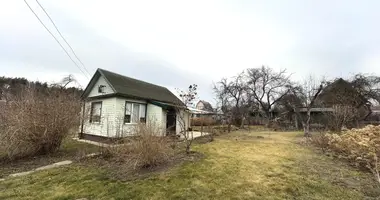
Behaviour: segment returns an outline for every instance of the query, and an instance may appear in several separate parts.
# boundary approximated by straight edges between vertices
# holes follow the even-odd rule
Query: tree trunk
[[[310,131],[310,126],[311,112],[311,108],[309,108],[307,112],[307,118],[305,123],[304,124],[304,137],[309,137],[311,136]]]
[[[241,121],[240,128],[244,128],[244,114],[241,119]]]
[[[270,123],[271,115],[269,111],[270,110],[266,110],[264,111],[265,113],[265,120],[264,118],[265,122],[264,122],[266,127],[269,127]]]
[[[186,154],[190,154],[190,146],[192,145],[188,144],[186,146]]]
[[[231,131],[231,122],[232,120],[230,116],[228,119],[228,128],[227,129],[229,134]]]
[[[297,115],[295,113],[294,117],[295,127],[296,130],[299,130],[298,119]]]
[[[85,114],[85,103],[86,102],[82,101],[82,113],[81,126],[81,130],[79,134],[78,133],[78,138],[81,139],[83,139],[84,130]]]

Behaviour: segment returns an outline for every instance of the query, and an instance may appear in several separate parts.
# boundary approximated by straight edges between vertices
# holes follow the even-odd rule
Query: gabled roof
[[[203,109],[203,110],[213,112],[213,110],[214,110],[212,106],[209,102],[202,100],[200,100],[197,104],[197,106],[200,102],[203,103],[204,108]]]
[[[359,105],[366,102],[366,99],[361,94],[357,92],[351,83],[341,78],[340,78],[338,79],[337,79],[326,87],[323,90],[319,96],[318,100],[323,104],[326,106],[330,106],[334,104],[344,104],[355,105]]]
[[[89,93],[94,86],[100,76],[103,76],[105,80],[109,83],[110,86],[114,91],[116,93],[111,95],[119,96],[135,98],[147,100],[152,100],[170,103],[177,105],[179,104],[183,104],[174,94],[164,87],[153,84],[143,81],[125,76],[102,69],[98,68],[82,95],[82,98],[86,98]]]

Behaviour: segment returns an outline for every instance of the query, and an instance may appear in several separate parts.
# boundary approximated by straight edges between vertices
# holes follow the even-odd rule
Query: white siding
[[[180,134],[181,131],[183,131],[183,129],[188,130],[190,122],[190,119],[191,113],[187,111],[183,110],[182,110],[178,112],[177,111],[176,122],[176,133],[177,135]]]
[[[118,97],[114,97],[110,98],[107,98],[96,100],[86,102],[85,109],[88,116],[85,120],[84,125],[84,133],[94,135],[106,137],[124,137],[133,135],[133,130],[136,126],[136,124],[124,124],[125,104],[126,101],[130,102],[145,103],[147,101],[141,101]],[[146,124],[153,124],[158,130],[158,134],[165,135],[166,131],[166,125],[167,115],[165,110],[158,106],[148,103],[147,107]],[[99,102],[102,101],[101,119],[101,123],[90,123],[89,118],[91,106],[91,102]],[[185,127],[187,130],[189,126],[190,114],[189,112],[182,111],[177,114],[176,134],[180,134],[181,129],[179,113],[185,121]]]
[[[155,126],[159,126],[157,127],[160,133],[157,134],[165,135],[166,129],[166,112],[160,107],[152,104],[148,104],[147,107],[147,123],[153,124]]]
[[[115,97],[113,98],[108,98],[97,100],[90,101],[86,102],[85,107],[86,115],[84,125],[84,133],[94,135],[108,137],[115,137],[116,135],[116,118],[115,113],[116,103],[116,99]],[[101,115],[101,119],[100,123],[90,123],[90,118],[91,102],[102,102]]]
[[[196,109],[203,110],[204,107],[203,102],[199,101],[196,106]]]
[[[162,129],[162,133],[165,137],[166,133],[167,117],[167,111],[163,109],[162,110],[162,116],[161,120],[162,118],[161,125]]]
[[[132,136],[137,124],[124,124],[125,106],[126,101],[131,102],[142,103],[146,103],[146,101],[137,100],[124,98],[118,97],[116,101],[116,115],[119,119],[120,117],[119,130],[119,135],[117,136],[121,137]]]
[[[112,88],[107,82],[104,78],[103,76],[100,76],[97,81],[94,85],[94,86],[91,90],[88,96],[89,97],[91,97],[103,95],[115,93],[114,92]],[[104,85],[105,87],[103,89],[103,93],[99,93],[98,90],[99,85]]]

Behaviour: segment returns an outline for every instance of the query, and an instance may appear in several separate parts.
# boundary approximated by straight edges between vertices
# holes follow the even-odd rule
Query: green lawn
[[[168,171],[159,173],[145,179],[125,182],[111,179],[107,175],[107,171],[98,168],[75,164],[61,168],[41,172],[19,178],[10,179],[0,183],[0,199],[74,199],[78,198],[99,199],[322,199],[363,199],[367,197],[380,198],[380,187],[375,183],[370,174],[360,172],[339,161],[320,154],[316,150],[297,144],[299,133],[241,132],[229,134],[217,137],[214,142],[205,144],[196,144],[193,149],[206,155],[201,161],[191,162],[175,167]],[[265,136],[260,140],[257,135]]]

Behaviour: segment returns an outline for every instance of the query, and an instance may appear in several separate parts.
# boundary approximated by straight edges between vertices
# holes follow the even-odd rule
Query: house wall
[[[166,135],[166,131],[167,119],[167,111],[163,109],[162,110],[162,118],[161,116],[162,122],[161,120],[162,134],[165,135]]]
[[[166,129],[166,112],[160,107],[152,104],[148,104],[147,107],[147,123],[149,123],[157,128],[159,133],[156,134],[165,135]]]
[[[125,105],[126,101],[131,102],[143,103],[147,103],[146,123],[155,127],[157,134],[165,136],[166,132],[166,125],[167,117],[166,110],[158,106],[148,103],[145,101],[123,98],[119,97],[114,97],[108,98],[94,100],[86,102],[85,106],[86,118],[84,122],[84,133],[87,134],[113,138],[117,137],[121,137],[132,136],[137,125],[138,124],[124,124]],[[101,119],[100,123],[90,123],[89,121],[91,105],[92,102],[99,102],[102,101]],[[184,116],[186,129],[189,127],[190,113],[182,111],[180,113]],[[179,123],[179,117],[177,113],[176,133],[180,134],[181,129],[181,125]]]
[[[177,111],[176,122],[176,134],[179,135],[183,129],[188,130],[190,122],[190,118],[191,114],[192,113],[182,110],[178,112]]]
[[[116,117],[115,113],[116,107],[116,98],[114,97],[112,98],[107,98],[98,100],[94,100],[86,102],[85,105],[85,116],[83,129],[85,134],[89,134],[94,135],[108,137],[115,137],[116,129],[115,123],[116,121]],[[102,102],[101,115],[101,119],[99,123],[90,123],[90,119],[91,103],[93,102]]]
[[[199,101],[196,105],[196,109],[203,110],[204,109],[204,105],[203,102]]]
[[[110,94],[114,93],[113,89],[112,88],[104,78],[103,76],[100,76],[94,86],[91,90],[88,96],[88,97],[92,97],[102,95]],[[103,93],[99,93],[98,90],[99,85],[104,85],[105,87],[103,89]]]
[[[134,133],[134,129],[136,128],[137,124],[126,124],[124,123],[125,107],[126,101],[131,102],[141,103],[145,104],[147,103],[146,101],[131,99],[118,97],[116,101],[116,115],[118,119],[117,121],[118,127],[118,134],[115,136],[120,137],[132,136]]]

